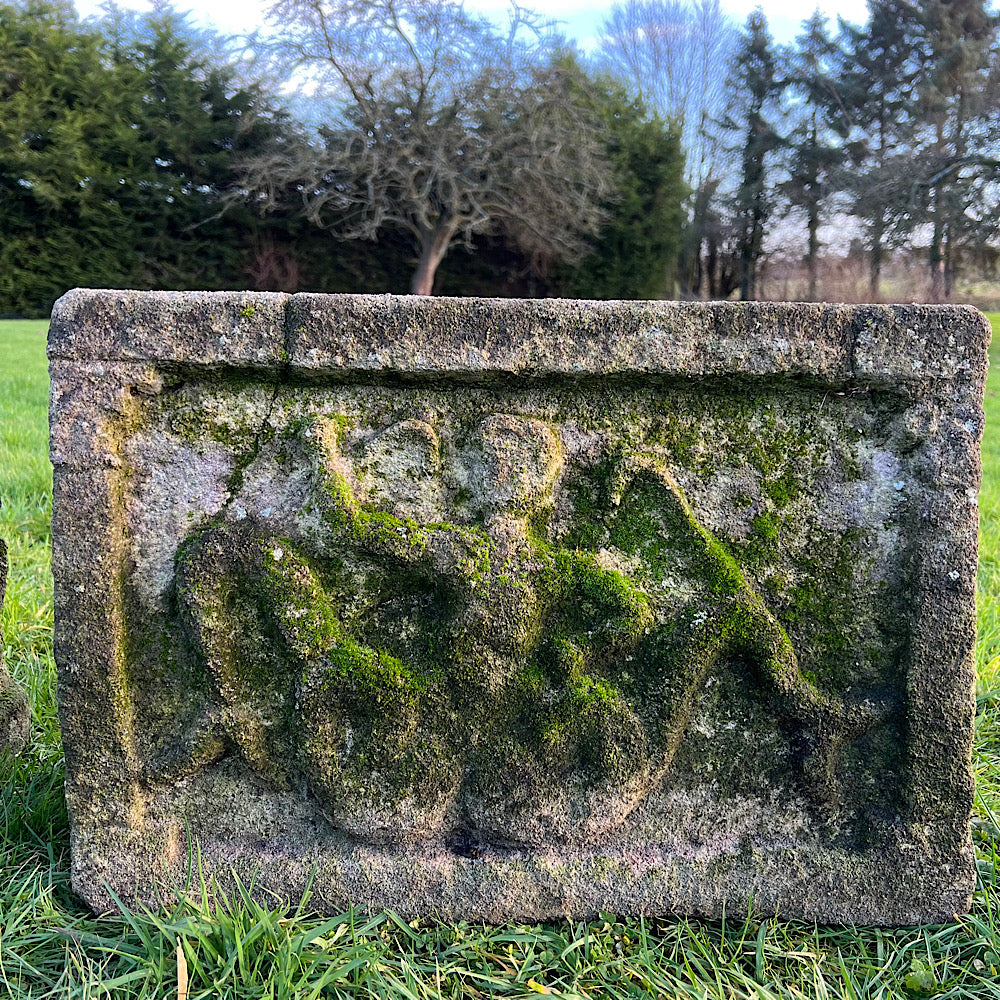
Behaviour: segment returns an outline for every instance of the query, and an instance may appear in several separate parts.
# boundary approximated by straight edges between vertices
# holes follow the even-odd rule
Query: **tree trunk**
[[[944,289],[943,274],[942,239],[942,227],[938,218],[934,219],[933,232],[929,255],[930,277],[930,300],[936,303],[942,301]]]
[[[882,263],[882,248],[880,242],[873,245],[871,252],[869,270],[869,278],[870,300],[873,302],[880,302],[880,286]]]
[[[944,300],[950,302],[953,290],[954,272],[953,250],[950,226],[946,231],[944,246],[943,263],[943,282]]]
[[[819,251],[819,241],[818,237],[819,219],[818,205],[811,201],[808,207],[808,249],[807,260],[808,282],[808,301],[817,301],[817,270]]]
[[[695,255],[694,264],[694,273],[690,291],[693,298],[699,299],[703,298],[703,272],[702,249],[701,244],[699,244]]]
[[[884,219],[880,216],[876,221],[876,225],[872,235],[869,268],[869,277],[870,297],[872,302],[880,302],[880,285],[883,256]]]
[[[742,254],[741,266],[740,301],[750,301],[752,298],[752,287],[753,283],[751,275],[751,264],[749,252],[745,247]]]
[[[807,255],[808,301],[817,301],[817,273],[820,245],[818,235],[820,220],[820,183],[819,170],[814,163],[810,168],[805,187],[807,211],[808,247]],[[816,151],[819,147],[817,117],[815,111],[812,116],[811,132],[809,139],[812,149]]]
[[[720,284],[718,275],[719,265],[719,258],[717,241],[713,237],[709,237],[706,253],[706,264],[705,268],[708,281],[708,297],[711,299],[717,299],[721,297],[719,288]]]
[[[931,191],[932,240],[929,251],[930,281],[930,300],[935,303],[943,301],[944,287],[944,269],[943,246],[945,235],[945,224],[946,216],[944,193],[940,185],[935,185]],[[936,128],[936,142],[935,146],[936,160],[941,163],[947,155],[942,121],[938,121]]]
[[[455,232],[454,226],[442,223],[434,231],[427,231],[421,235],[419,260],[411,282],[411,294],[432,296],[436,271],[448,248]]]

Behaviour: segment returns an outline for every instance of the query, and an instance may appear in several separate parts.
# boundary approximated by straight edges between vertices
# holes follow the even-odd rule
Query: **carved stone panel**
[[[195,842],[205,878],[253,877],[259,891],[295,898],[310,884],[314,903],[335,911],[346,904],[487,920],[621,913],[756,911],[826,921],[897,923],[944,919],[968,906],[974,878],[969,834],[976,518],[986,326],[972,309],[648,304],[74,291],[57,303],[50,332],[56,642],[76,890],[97,910],[182,886]]]

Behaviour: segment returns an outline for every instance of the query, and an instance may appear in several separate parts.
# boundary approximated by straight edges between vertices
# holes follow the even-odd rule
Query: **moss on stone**
[[[385,650],[377,650],[359,643],[347,636],[342,636],[326,648],[325,654],[328,662],[321,675],[323,684],[329,687],[346,684],[363,697],[370,697],[372,709],[383,710],[391,709],[401,703],[411,704],[413,697],[426,690],[426,681],[419,673]]]
[[[200,537],[218,533],[212,573],[236,577],[224,586],[187,580],[185,599],[203,620],[189,628],[193,636],[212,619],[237,634],[238,670],[221,655],[215,667],[223,703],[256,673],[267,696],[248,714],[232,713],[228,725],[248,727],[235,741],[256,767],[266,753],[277,761],[265,775],[291,781],[298,772],[323,785],[321,797],[335,813],[349,811],[344,789],[399,816],[416,800],[430,814],[459,781],[469,802],[533,797],[542,812],[563,795],[567,777],[623,789],[634,779],[636,759],[654,759],[665,768],[684,738],[691,712],[712,671],[734,659],[749,665],[761,693],[752,724],[798,733],[809,727],[836,727],[840,675],[799,663],[782,623],[798,627],[807,599],[797,591],[825,571],[801,568],[802,543],[795,529],[796,499],[830,459],[829,449],[809,439],[817,420],[801,413],[785,422],[758,401],[712,400],[711,420],[730,435],[726,448],[750,465],[756,477],[733,501],[753,513],[748,538],[723,541],[705,529],[669,468],[683,456],[701,478],[715,474],[721,451],[704,447],[698,400],[630,428],[601,417],[613,444],[592,462],[575,465],[560,485],[570,505],[553,520],[551,501],[512,507],[503,542],[464,480],[442,487],[458,522],[417,520],[355,495],[349,469],[369,438],[352,434],[356,417],[313,418],[292,393],[276,404],[278,434],[260,443],[265,460],[300,468],[305,456],[316,475],[305,540],[258,532],[256,553],[239,554],[224,516]],[[445,461],[477,449],[475,425],[461,411],[454,414]],[[812,765],[803,780],[829,792],[829,763]],[[497,763],[505,756],[520,775],[521,792]],[[541,473],[514,467],[504,473],[514,484]],[[400,420],[389,392],[373,404]],[[287,715],[293,699],[302,705],[308,725]],[[557,452],[550,448],[548,481],[559,475]],[[309,758],[322,752],[333,755],[329,766]],[[518,462],[516,450],[493,460]],[[518,428],[555,426],[537,419]],[[546,417],[558,423],[558,402]],[[777,444],[791,441],[790,459]]]
[[[615,641],[636,641],[653,620],[648,596],[622,573],[602,568],[592,554],[576,550],[544,551],[547,558],[548,578],[541,585],[547,592],[550,603],[559,609],[557,631],[566,630],[569,635],[585,636],[588,643],[594,645]]]

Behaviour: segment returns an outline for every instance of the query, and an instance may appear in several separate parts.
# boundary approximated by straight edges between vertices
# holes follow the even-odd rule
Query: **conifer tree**
[[[913,177],[913,156],[918,117],[916,86],[920,66],[916,55],[921,28],[910,0],[869,0],[869,19],[863,28],[842,22],[839,50],[839,91],[848,124],[845,167],[841,175],[841,186],[847,192],[852,213],[862,223],[869,260],[869,295],[874,302],[880,299],[882,268],[887,251],[902,244],[906,234],[909,190]]]
[[[237,287],[245,286],[251,213],[225,198],[237,179],[234,156],[258,146],[287,124],[259,85],[241,83],[217,38],[200,36],[185,19],[161,4],[149,15],[130,15],[113,10],[102,20],[82,23],[71,8],[57,0],[0,0],[0,314],[45,314],[57,296],[75,285],[148,288]]]
[[[116,133],[120,95],[103,63],[99,33],[81,24],[70,6],[45,0],[30,0],[26,3],[0,3],[0,314],[44,313],[57,295],[76,284],[113,284],[121,259],[127,252],[126,227],[117,204],[107,204],[105,194],[113,182],[106,152]]]
[[[991,217],[982,199],[989,196],[984,186],[1000,177],[1000,159],[984,140],[984,127],[997,95],[991,69],[996,56],[998,16],[988,10],[985,0],[928,0],[920,5],[920,23],[923,33],[918,91],[923,136],[919,152],[920,172],[915,203],[923,206],[932,231],[928,261],[931,273],[931,298],[936,301],[951,298],[958,249],[969,237],[974,238],[984,215]]]
[[[805,212],[808,236],[806,259],[808,274],[808,300],[817,299],[817,265],[820,251],[819,230],[827,204],[833,191],[833,174],[842,157],[842,142],[847,126],[836,79],[836,49],[826,30],[826,18],[817,10],[804,24],[804,29],[791,53],[787,81],[790,91],[799,98],[794,113],[797,120],[788,137],[788,177],[781,187],[791,205]]]
[[[749,300],[756,298],[758,271],[766,231],[775,207],[775,187],[772,168],[775,153],[784,143],[777,126],[780,114],[780,99],[785,85],[779,74],[774,48],[763,11],[758,7],[750,14],[736,51],[728,84],[731,103],[729,112],[723,120],[723,128],[738,140],[739,180],[734,199],[736,227],[736,251],[739,259],[740,299]]]

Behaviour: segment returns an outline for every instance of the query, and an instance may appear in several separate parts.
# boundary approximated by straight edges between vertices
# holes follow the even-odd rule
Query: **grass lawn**
[[[178,996],[178,945],[190,978],[190,998],[449,997],[526,997],[544,994],[601,998],[644,996],[698,998],[845,998],[938,997],[1000,998],[1000,825],[1000,695],[1000,350],[995,350],[987,397],[979,584],[977,763],[978,789],[975,825],[980,877],[972,913],[947,925],[896,930],[830,928],[734,916],[726,921],[618,921],[612,914],[590,923],[492,927],[402,921],[390,914],[367,918],[350,914],[324,921],[310,916],[308,904],[264,910],[245,896],[215,905],[196,898],[170,912],[94,919],[69,891],[69,840],[62,794],[62,761],[55,713],[49,530],[51,476],[47,460],[47,377],[44,358],[44,321],[0,322],[0,532],[10,547],[11,571],[3,617],[7,662],[13,674],[30,692],[35,737],[26,757],[0,771],[0,997],[141,998],[164,1000]]]

